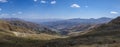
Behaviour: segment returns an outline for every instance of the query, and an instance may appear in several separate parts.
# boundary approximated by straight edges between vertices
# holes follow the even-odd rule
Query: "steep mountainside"
[[[101,34],[105,33],[103,34],[108,35],[108,33],[111,33],[109,35],[115,35],[119,34],[120,30],[120,17],[117,17],[117,18],[110,21],[109,23],[105,24],[102,25],[96,28],[93,28],[95,29],[91,32],[89,32],[89,34],[93,34],[93,33],[97,34],[98,32],[98,34],[103,33]],[[117,34],[115,34],[116,32]],[[117,33],[117,32],[118,32],[119,33]]]

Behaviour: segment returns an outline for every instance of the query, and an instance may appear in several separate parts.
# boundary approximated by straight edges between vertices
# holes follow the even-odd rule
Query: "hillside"
[[[12,35],[18,37],[32,38],[36,39],[45,40],[53,39],[61,37],[57,35],[60,35],[58,33],[53,31],[48,28],[48,29],[43,26],[41,26],[37,24],[25,21],[19,21],[21,20],[17,21],[19,20],[13,20],[15,21],[11,20],[10,21],[4,20],[0,20],[0,33],[2,33],[6,35]],[[43,29],[43,30],[42,31],[42,29]]]
[[[20,19],[14,18],[7,18],[5,19],[0,19],[4,21],[5,21],[11,25],[11,28],[13,26],[22,28],[24,29],[20,29],[22,30],[26,29],[34,32],[35,33],[39,34],[42,33],[53,34],[57,34],[59,33],[51,28],[49,28],[45,26],[38,24],[26,21]],[[15,29],[12,29],[13,32]],[[18,31],[19,31],[19,30],[15,30]],[[28,32],[30,31],[25,31]],[[7,26],[7,25],[6,24],[6,26]]]
[[[48,45],[52,47],[56,46],[59,47],[119,47],[120,46],[120,42],[119,39],[120,41],[119,35],[120,37],[120,24],[119,20],[120,22],[120,17],[119,17],[115,19],[114,19],[108,23],[100,25],[99,27],[95,27],[95,28],[82,35],[71,37],[64,39],[58,39],[52,40],[47,44],[45,45]]]
[[[25,28],[14,26],[9,23],[9,22],[2,20],[0,20],[0,28],[1,30],[12,31],[18,32],[29,33],[36,33],[32,31]]]
[[[28,23],[28,22],[27,23],[25,21],[23,22],[22,21],[19,21],[19,22],[15,22],[15,24],[13,24],[14,23],[14,21],[6,21],[6,20],[0,20],[0,45],[1,47],[42,47],[48,40],[56,39],[56,38],[63,38],[63,37],[57,35],[57,34],[52,33],[52,35],[50,35],[51,33],[48,32],[39,32],[38,34],[37,31],[33,30],[30,29],[31,27],[32,26],[33,28],[35,27],[36,28],[36,26],[38,27],[37,25],[36,26],[32,26],[32,25],[34,25],[34,23]],[[43,31],[47,31],[47,29]],[[28,26],[26,26],[27,24]],[[42,27],[40,29],[42,28]],[[31,26],[30,25],[31,25]]]
[[[25,33],[21,33],[23,34],[17,32],[19,34],[21,35],[17,35],[13,34],[16,33],[16,32],[12,33],[11,32],[13,31],[0,30],[1,35],[0,38],[2,38],[0,42],[1,45],[0,46],[5,47],[9,47],[7,46],[12,47],[118,47],[120,46],[120,42],[119,39],[120,41],[119,35],[120,37],[119,33],[120,35],[120,25],[119,23],[120,19],[119,19],[120,17],[119,17],[115,19],[113,19],[113,20],[109,22],[93,28],[88,31],[81,35],[81,34],[77,36],[67,37],[66,38],[53,35],[43,34],[35,35],[37,34],[33,34],[27,33],[29,34]],[[0,22],[3,23],[3,22],[4,21]],[[51,37],[50,38],[50,39],[47,38]],[[18,37],[21,36],[23,37]],[[42,38],[44,39],[41,39]]]
[[[3,47],[43,47],[43,45],[45,45],[48,41],[49,40],[55,39],[58,38],[62,38],[62,37],[55,35],[43,34],[45,33],[39,34],[33,34],[25,33],[15,32],[19,35],[14,34],[16,33],[12,31],[8,31],[0,29],[0,46]]]

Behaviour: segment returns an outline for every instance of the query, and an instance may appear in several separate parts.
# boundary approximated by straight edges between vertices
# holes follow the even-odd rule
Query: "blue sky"
[[[3,18],[21,18],[36,19],[51,19],[53,18],[58,19],[56,18],[60,19],[64,19],[77,18],[93,18],[108,17],[113,18],[119,16],[120,16],[120,8],[119,3],[120,5],[120,0],[0,0],[0,17]]]

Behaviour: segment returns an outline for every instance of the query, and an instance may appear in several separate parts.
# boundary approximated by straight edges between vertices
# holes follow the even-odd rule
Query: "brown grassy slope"
[[[10,33],[9,31],[1,30],[0,31],[0,47],[42,47],[42,45],[46,43],[45,42],[44,40],[36,40],[27,38],[19,37],[15,37],[14,34]]]
[[[8,22],[3,20],[0,20],[0,47],[43,47],[43,44],[44,46],[46,42],[47,44],[48,40],[59,38],[60,38],[62,37],[51,35],[42,33],[40,34],[33,33],[35,32],[30,30],[29,29],[16,26],[12,25]],[[15,34],[16,32],[17,34],[18,35]]]
[[[57,32],[53,30],[42,25],[30,22],[22,20],[18,20],[20,19],[16,20],[10,20],[8,21],[11,25],[19,27],[26,28],[32,31],[33,31],[38,34],[41,33],[54,34],[59,34]]]
[[[0,29],[6,30],[9,31],[21,32],[26,33],[36,33],[26,28],[22,27],[14,26],[9,23],[9,22],[2,20],[0,20]]]
[[[40,34],[39,33],[36,33],[38,31],[32,30],[30,28],[34,28],[35,25],[35,28],[39,28],[39,26],[36,25],[36,24],[34,25],[34,23],[30,23],[25,21],[23,22],[23,21],[20,21],[19,22],[15,20],[14,22],[13,21],[10,22],[10,21],[9,22],[4,20],[0,20],[0,32],[7,31],[6,33],[10,32],[11,33],[18,37],[17,37],[34,38],[34,39],[49,40],[49,39],[61,38],[61,37],[53,33],[53,35],[49,35],[49,34],[52,34],[52,32],[50,31],[48,32],[47,28],[46,30],[44,30],[44,32],[41,32]],[[45,33],[46,31],[48,34]],[[41,27],[41,28],[44,28],[44,27]],[[49,32],[51,32],[51,33],[49,33]],[[16,24],[14,25],[14,24]]]

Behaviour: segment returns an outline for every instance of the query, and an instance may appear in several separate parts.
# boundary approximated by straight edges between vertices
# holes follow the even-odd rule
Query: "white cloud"
[[[112,11],[109,13],[114,14],[118,14],[120,13],[116,11]]]
[[[51,1],[51,4],[56,4],[56,1]]]
[[[41,3],[46,3],[46,1],[42,0],[41,1]]]
[[[34,0],[32,1],[37,2],[39,0]]]
[[[0,0],[1,3],[9,2],[7,0]]]
[[[80,8],[80,5],[77,4],[73,4],[69,7],[76,8]]]

